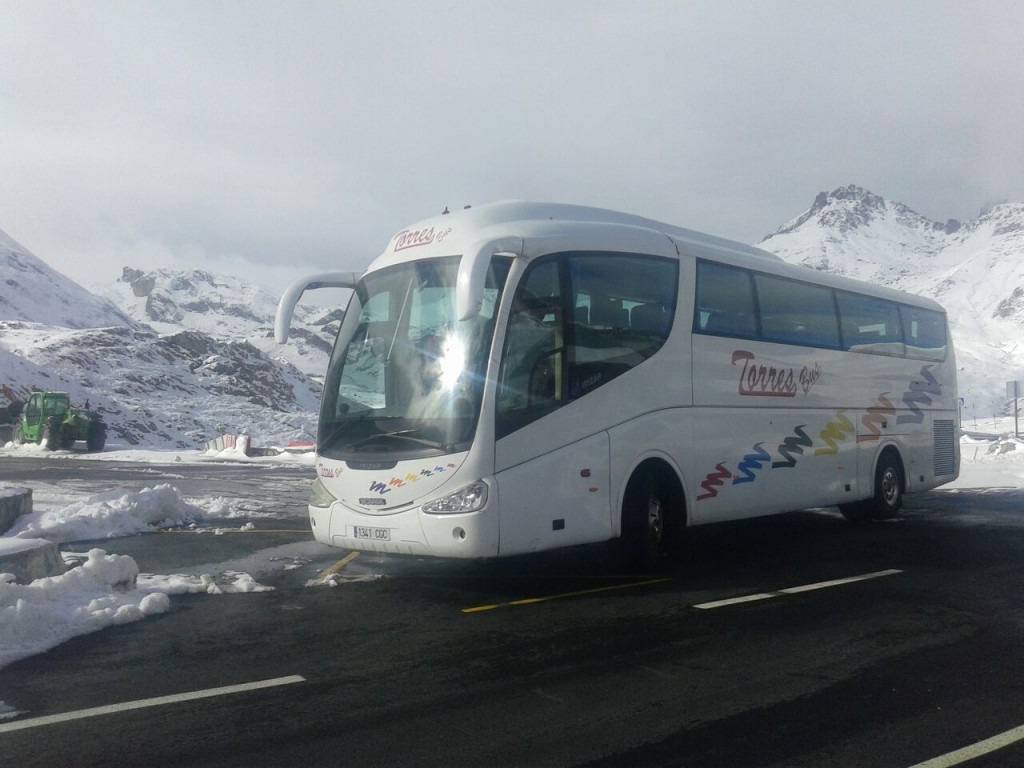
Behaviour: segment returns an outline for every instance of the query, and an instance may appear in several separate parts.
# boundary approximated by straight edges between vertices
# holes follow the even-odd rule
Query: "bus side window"
[[[838,317],[832,290],[826,287],[765,274],[755,274],[755,283],[760,315],[762,336],[766,341],[829,348],[839,348],[840,344]]]
[[[571,292],[575,297],[576,323],[568,339],[569,351],[568,394],[570,401],[579,398],[630,370],[654,354],[663,346],[672,326],[678,289],[678,263],[673,260],[643,255],[588,252],[568,255]]]
[[[941,313],[915,307],[901,305],[900,310],[907,356],[936,361],[944,360],[946,356],[947,341],[945,319]]]
[[[886,355],[900,356],[904,354],[899,313],[896,304],[882,299],[839,291],[836,296],[840,314],[843,348],[852,351]]]
[[[662,303],[648,303],[635,306],[630,312],[630,328],[635,331],[652,334],[657,337],[666,337],[673,318],[673,312]]]
[[[710,262],[698,261],[696,304],[693,330],[698,333],[746,338],[756,338],[758,334],[753,291],[750,274],[746,270]]]
[[[679,269],[677,260],[643,255],[603,252],[569,252],[545,258],[529,266],[513,298],[499,375],[495,435],[502,437],[609,382],[643,362],[663,346],[672,326],[678,291]]]

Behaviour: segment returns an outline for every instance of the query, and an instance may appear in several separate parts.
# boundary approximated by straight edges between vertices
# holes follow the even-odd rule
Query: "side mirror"
[[[354,289],[360,277],[359,273],[349,272],[328,272],[315,274],[300,279],[291,284],[282,295],[279,301],[275,317],[275,339],[278,344],[283,344],[287,342],[291,323],[295,307],[305,291],[324,288],[345,288]]]

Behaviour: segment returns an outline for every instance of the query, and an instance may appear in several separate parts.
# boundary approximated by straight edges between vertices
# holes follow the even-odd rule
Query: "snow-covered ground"
[[[49,649],[77,635],[167,612],[171,606],[170,595],[189,593],[218,594],[269,590],[246,573],[229,571],[218,575],[142,574],[133,558],[95,549],[82,553],[64,552],[65,560],[74,567],[61,576],[39,579],[27,585],[15,584],[12,576],[0,574],[0,667]],[[35,511],[0,538],[0,553],[17,550],[28,539],[43,539],[62,543],[125,536],[163,528],[200,526],[211,517],[220,520],[234,516],[229,500],[185,498],[171,484],[158,484],[136,492],[112,491],[82,498],[48,487],[33,489]],[[960,477],[945,489],[998,488],[1024,488],[1024,439],[1011,438],[1013,422],[1005,420],[964,427],[972,433],[961,438],[962,463]],[[230,460],[264,463],[287,461],[312,464],[312,454],[252,459],[236,452],[216,454],[137,450],[112,450],[97,454],[74,454],[75,458],[164,464],[182,462],[197,463]],[[39,448],[8,445],[0,449],[0,456],[29,455]],[[0,701],[0,719],[16,715]],[[49,459],[69,454],[46,454]]]
[[[53,460],[68,459],[94,461],[127,462],[164,465],[174,463],[204,464],[214,462],[238,462],[277,465],[284,463],[299,465],[314,466],[312,451],[285,452],[272,456],[247,456],[244,451],[244,443],[240,442],[237,447],[217,451],[179,450],[133,448],[108,442],[104,451],[91,453],[80,451],[50,451],[40,444],[32,443],[16,444],[8,442],[0,444],[0,457],[19,457],[38,456]]]
[[[63,575],[35,580],[27,585],[16,584],[11,574],[0,574],[0,667],[47,650],[75,636],[169,611],[171,594],[202,593],[213,595],[270,590],[244,571],[226,571],[213,574],[142,574],[133,558],[95,548],[85,552],[67,551],[62,553],[69,570]],[[227,529],[210,527],[207,521],[259,517],[261,513],[248,508],[239,509],[230,498],[185,498],[173,485],[161,482],[134,492],[118,489],[91,495],[76,494],[54,485],[33,483],[33,512],[18,519],[14,527],[0,537],[0,556],[36,546],[39,539],[58,543],[115,538],[168,528],[189,529],[216,535]],[[0,447],[0,457],[31,457],[143,463],[147,464],[232,462],[312,465],[312,454],[284,454],[274,457],[248,457],[235,449],[217,453],[124,449],[92,453],[49,452],[34,444],[18,446],[8,443]],[[0,720],[16,715],[0,701]]]

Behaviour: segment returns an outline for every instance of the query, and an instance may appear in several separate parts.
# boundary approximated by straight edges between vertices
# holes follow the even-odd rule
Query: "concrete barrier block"
[[[28,488],[5,485],[0,485],[0,534],[4,533],[10,529],[19,516],[32,513],[32,490]]]
[[[60,575],[66,572],[67,568],[56,544],[40,539],[0,538],[0,573],[14,574],[16,583],[27,584],[36,579]]]

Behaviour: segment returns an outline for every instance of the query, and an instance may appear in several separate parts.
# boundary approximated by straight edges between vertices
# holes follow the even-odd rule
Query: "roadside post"
[[[1013,400],[1014,428],[1014,434],[1015,438],[1020,438],[1019,427],[1019,398],[1024,390],[1024,383],[1017,381],[1007,382],[1007,398]]]

